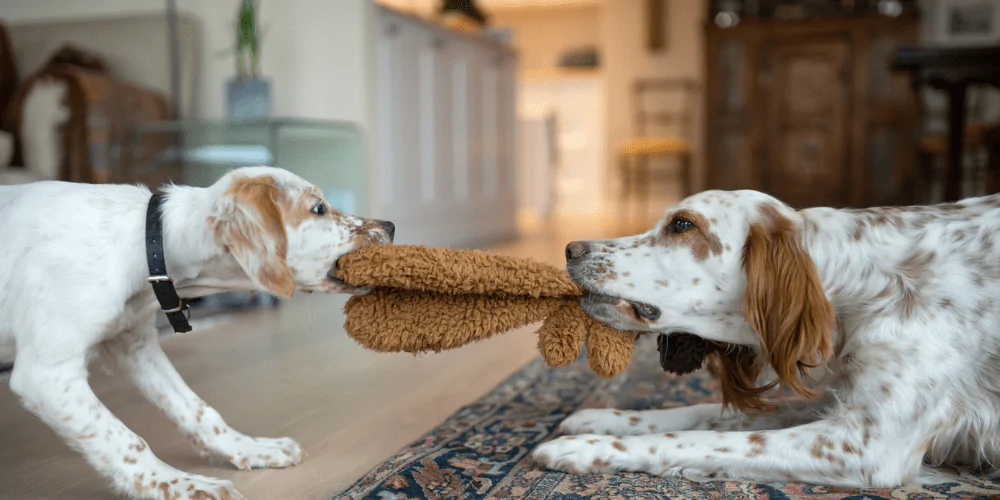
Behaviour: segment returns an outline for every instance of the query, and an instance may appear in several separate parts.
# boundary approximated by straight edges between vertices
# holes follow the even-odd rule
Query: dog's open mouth
[[[346,282],[337,277],[338,264],[336,262],[330,270],[327,275],[328,280],[336,285],[341,286],[349,286]]]
[[[327,281],[335,287],[338,292],[358,295],[362,295],[369,292],[370,288],[366,286],[357,286],[351,285],[338,277],[339,263],[339,258],[330,269],[327,274]]]
[[[588,313],[602,315],[602,310],[611,309],[616,309],[620,311],[623,308],[629,308],[636,317],[646,321],[654,321],[660,318],[661,314],[661,310],[657,307],[632,299],[602,294],[590,293],[585,295],[581,302],[584,308]]]

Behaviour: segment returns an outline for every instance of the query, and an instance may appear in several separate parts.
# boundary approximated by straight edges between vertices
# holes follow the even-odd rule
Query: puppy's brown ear
[[[266,177],[234,177],[230,188],[224,194],[214,221],[217,239],[225,246],[254,284],[280,297],[291,298],[295,289],[295,282],[286,260],[287,252],[287,237],[281,212],[276,202],[280,193],[275,178]]]
[[[749,324],[759,335],[765,358],[774,370],[780,383],[801,395],[816,396],[803,382],[807,369],[817,366],[826,360],[832,352],[832,335],[835,319],[833,307],[826,297],[815,265],[803,246],[798,229],[792,221],[770,205],[761,205],[760,220],[752,225],[743,252],[743,265],[747,278],[747,288],[744,300],[744,312]]]

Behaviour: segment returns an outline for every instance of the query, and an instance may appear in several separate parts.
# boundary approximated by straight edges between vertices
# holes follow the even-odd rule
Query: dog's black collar
[[[188,320],[190,313],[186,300],[180,298],[174,286],[173,281],[167,273],[163,245],[162,221],[160,211],[163,199],[161,195],[155,194],[150,198],[147,210],[146,221],[146,256],[150,276],[148,280],[151,285],[157,300],[175,332],[182,333],[190,332],[192,328]]]

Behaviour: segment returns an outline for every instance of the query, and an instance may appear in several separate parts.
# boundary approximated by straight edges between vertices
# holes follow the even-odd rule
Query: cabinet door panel
[[[750,102],[754,83],[751,77],[753,70],[751,66],[751,49],[745,39],[725,37],[710,32],[709,37],[709,83],[707,90],[708,133],[705,139],[709,169],[708,176],[708,188],[729,190],[742,189],[760,189],[754,171],[754,156],[752,112]]]
[[[768,131],[766,150],[768,170],[765,180],[766,190],[786,202],[798,207],[821,205],[843,205],[849,188],[847,180],[847,128],[850,109],[850,87],[847,82],[849,46],[845,40],[831,40],[811,44],[791,43],[772,46],[768,56],[771,70],[767,121]]]

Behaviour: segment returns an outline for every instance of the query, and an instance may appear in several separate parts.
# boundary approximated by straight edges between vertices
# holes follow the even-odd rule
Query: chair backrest
[[[635,120],[635,135],[640,136],[652,135],[676,137],[693,140],[695,112],[699,96],[700,84],[692,79],[638,79],[633,86],[633,105]],[[658,130],[669,130],[662,133]]]
[[[155,90],[170,97],[170,63],[168,55],[167,17],[162,13],[137,13],[94,18],[28,21],[7,26],[19,74],[23,80],[37,72],[60,47],[69,44],[100,55],[114,76],[124,81]],[[203,52],[219,47],[204,47],[201,40],[205,29],[199,20],[191,15],[181,13],[178,20],[181,84],[181,115],[187,117],[195,116],[198,102],[198,78],[205,78],[201,71]]]

